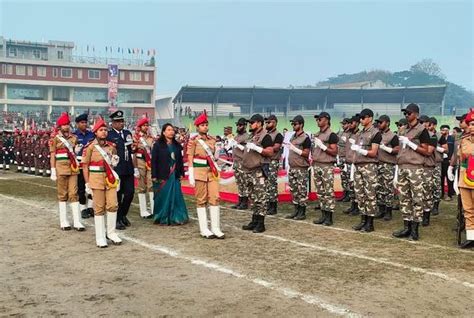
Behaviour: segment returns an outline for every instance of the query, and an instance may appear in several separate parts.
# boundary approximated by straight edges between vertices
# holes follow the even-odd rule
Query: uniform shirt
[[[188,166],[193,166],[194,170],[194,176],[195,180],[202,181],[208,181],[214,179],[213,174],[208,162],[206,158],[208,155],[204,148],[198,140],[201,139],[209,148],[212,154],[214,155],[216,150],[216,140],[213,136],[207,135],[197,135],[189,140],[187,149],[188,161]]]
[[[373,144],[379,144],[382,140],[382,136],[379,130],[372,125],[368,126],[370,127],[365,127],[356,134],[355,139],[355,144],[361,146],[361,149],[370,150]],[[353,163],[359,164],[374,163],[378,163],[378,157],[373,158],[359,154],[358,152],[354,152],[354,159]]]
[[[322,164],[332,163],[336,162],[336,156],[329,155],[329,154],[318,147],[314,146],[313,148],[312,155],[313,163],[324,163]],[[331,131],[330,127],[327,127],[324,131],[320,131],[314,135],[315,137],[321,140],[324,145],[328,146],[332,144],[338,144],[338,137],[335,133]]]
[[[243,169],[247,172],[253,171],[257,169],[261,169],[262,164],[270,162],[270,158],[264,157],[256,151],[252,150],[248,151],[245,148],[244,152],[242,164]],[[254,143],[258,146],[265,148],[273,146],[273,142],[271,136],[267,133],[265,129],[262,128],[259,132],[253,133],[250,134],[247,143]]]
[[[459,181],[458,186],[461,188],[474,189],[474,186],[469,185],[465,182],[465,178],[471,181],[474,181],[473,178],[467,178],[466,173],[467,173],[467,169],[472,170],[473,168],[468,166],[470,156],[474,153],[474,138],[469,135],[464,135],[459,142],[459,148],[457,154],[460,165],[460,170]]]
[[[80,164],[82,159],[83,148],[91,141],[95,139],[95,134],[88,130],[87,129],[84,133],[78,129],[73,132],[73,133],[77,138],[77,146],[75,150],[76,156],[78,160]]]
[[[67,140],[72,147],[76,146],[77,141],[77,137],[73,134],[69,134],[68,137],[64,137],[60,132],[54,138],[50,139],[50,143],[49,148],[51,156],[55,156],[56,160],[56,167],[55,165],[57,175],[61,176],[77,174],[79,173],[72,171],[70,159],[65,151],[67,148],[61,141],[57,136],[60,136]]]
[[[383,144],[388,147],[392,148],[399,146],[399,140],[397,135],[389,129],[385,131],[381,132],[382,139],[381,144]],[[378,158],[380,162],[386,163],[390,163],[395,164],[397,159],[396,158],[396,154],[386,152],[386,151],[380,149],[378,152]]]
[[[311,148],[311,141],[309,136],[303,131],[297,135],[296,133],[291,137],[290,142],[292,144],[297,148],[303,150]],[[309,168],[309,159],[301,156],[295,153],[290,148],[288,158],[288,163],[291,168]]]
[[[137,158],[137,167],[140,169],[146,169],[146,158],[145,154],[148,150],[148,152],[150,156],[150,165],[151,163],[151,154],[154,141],[153,137],[149,136],[150,135],[135,134],[133,137],[133,141],[136,145],[135,155]],[[143,143],[144,140],[145,142],[147,146],[146,147]]]
[[[277,144],[278,144],[282,145],[283,141],[284,138],[282,134],[276,130],[276,128],[271,131],[266,132],[268,133],[268,134],[272,139],[272,145]],[[272,161],[275,160],[280,160],[281,154],[282,156],[283,147],[280,147],[280,150],[272,155],[270,158]]]
[[[105,180],[106,175],[105,168],[104,159],[100,152],[94,147],[99,144],[96,138],[86,146],[84,150],[83,160],[82,163],[84,167],[88,167],[89,173],[89,185],[91,189],[103,190],[108,189]],[[107,154],[110,160],[117,152],[113,143],[107,141],[104,146],[100,146]]]
[[[344,131],[340,131],[337,135],[338,139],[338,144],[337,142],[338,148],[338,155],[340,158],[344,158],[346,156],[346,152],[345,148],[348,137],[349,139],[349,134],[350,134],[348,130]]]
[[[425,156],[415,151],[408,146],[402,146],[397,156],[397,163],[400,168],[421,168],[423,165],[425,160]],[[414,142],[417,145],[430,143],[430,136],[428,132],[423,125],[418,122],[415,126],[404,129],[401,135],[408,137],[410,141]]]
[[[245,133],[238,133],[234,138],[234,139],[237,144],[245,146],[245,144],[249,136],[247,132],[243,132]],[[242,162],[243,157],[245,149],[243,150],[241,150],[237,147],[235,147],[232,152],[234,162]]]
[[[118,165],[114,169],[118,175],[133,175],[134,169],[132,158],[132,148],[133,140],[132,135],[130,131],[125,129],[120,132],[114,129],[110,129],[106,140],[115,144],[117,153],[120,159]]]
[[[428,145],[431,146],[435,148],[432,154],[428,156],[425,157],[424,167],[429,168],[434,168],[436,165],[436,157],[437,153],[438,153],[436,149],[437,145],[437,141],[438,139],[435,132],[432,132],[428,131],[429,136],[429,140]]]

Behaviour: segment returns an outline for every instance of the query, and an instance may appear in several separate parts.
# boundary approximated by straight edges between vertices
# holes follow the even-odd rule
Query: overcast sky
[[[105,51],[105,46],[148,49],[155,48],[157,52],[157,82],[158,94],[175,94],[182,85],[220,85],[286,87],[290,85],[312,84],[338,74],[377,69],[396,71],[406,69],[423,58],[431,58],[439,64],[449,80],[474,91],[473,48],[473,1],[384,1],[370,2],[350,1],[173,1],[60,1],[55,2],[33,1],[0,1],[0,34],[7,38],[36,41],[47,40],[61,40],[74,41],[78,47],[95,46],[97,55]]]

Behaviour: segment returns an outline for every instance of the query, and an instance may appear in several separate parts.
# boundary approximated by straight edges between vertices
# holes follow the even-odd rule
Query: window
[[[100,79],[100,70],[88,70],[88,78],[91,79]]]
[[[17,48],[13,47],[10,47],[8,51],[8,56],[11,57],[16,57],[17,55]]]
[[[2,74],[7,74],[7,64],[2,64]]]
[[[23,65],[16,65],[16,75],[24,76],[26,73],[26,67]]]
[[[33,66],[27,66],[27,75],[29,76],[33,76]]]
[[[69,101],[69,96],[70,88],[68,87],[53,87],[52,95],[53,101]]]
[[[40,50],[36,49],[34,49],[33,52],[33,58],[38,59],[40,59]]]
[[[125,79],[125,71],[119,71],[119,79],[120,81],[124,81]]]
[[[53,77],[57,78],[58,76],[58,68],[53,68]]]
[[[82,70],[80,69],[77,70],[77,75],[78,79],[82,79]]]
[[[102,102],[107,103],[108,101],[108,91],[107,89],[85,88],[75,88],[73,97],[74,101],[79,102]]]
[[[7,74],[9,75],[13,75],[13,65],[11,64],[7,64]]]
[[[144,78],[145,82],[149,82],[150,78],[149,77],[150,74],[147,72],[144,73]]]
[[[63,51],[57,51],[57,55],[58,59],[63,59]]]
[[[37,69],[37,76],[40,77],[46,77],[46,67],[38,66]]]
[[[141,72],[132,72],[134,71],[128,73],[130,74],[129,77],[130,81],[141,81]]]
[[[72,69],[68,68],[61,68],[61,77],[64,78],[72,78]]]

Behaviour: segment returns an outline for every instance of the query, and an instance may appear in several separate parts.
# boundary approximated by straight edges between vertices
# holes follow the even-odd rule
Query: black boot
[[[438,215],[439,213],[439,202],[435,202],[433,206],[432,213],[434,215]]]
[[[248,197],[242,197],[242,201],[240,207],[236,209],[241,210],[247,210],[248,208],[249,202]]]
[[[242,197],[239,196],[238,198],[238,202],[230,207],[230,208],[235,209],[239,209],[239,208],[241,205],[242,201]]]
[[[410,221],[404,220],[404,228],[400,230],[393,232],[392,235],[397,238],[405,238],[409,236],[410,236],[411,232],[412,222]]]
[[[87,212],[89,215],[89,217],[94,217],[94,212],[93,208],[87,208]]]
[[[314,208],[316,210],[321,210],[320,202],[319,204],[318,202]]]
[[[392,220],[392,207],[386,207],[385,215],[384,217],[384,221],[388,221]]]
[[[467,240],[465,241],[458,246],[462,249],[465,249],[474,247],[474,241],[472,240]]]
[[[360,209],[359,211],[358,205],[356,202],[354,208],[351,212],[350,215],[352,216],[356,216],[360,214]]]
[[[411,231],[410,240],[417,241],[419,238],[419,230],[418,232],[419,226],[419,222],[412,222]]]
[[[242,226],[242,229],[245,230],[249,230],[249,231],[254,229],[256,227],[257,223],[257,216],[258,215],[254,214],[253,213],[251,222],[247,225]]]
[[[327,217],[327,211],[323,210],[321,210],[321,217],[318,219],[313,221],[314,224],[323,224],[325,221]]]
[[[327,211],[326,212],[326,218],[323,224],[323,225],[328,226],[329,226],[333,225],[333,212]]]
[[[277,202],[268,202],[268,206],[267,215],[273,215],[277,214]]]
[[[422,226],[429,226],[430,222],[430,211],[424,211],[423,214],[422,222]]]
[[[374,230],[374,216],[367,216],[367,220],[366,224],[362,227],[360,231],[363,232],[373,232]]]
[[[125,224],[123,223],[122,219],[117,219],[116,224],[116,229],[119,230],[125,230],[126,228]]]
[[[256,221],[257,221],[256,225],[253,230],[253,233],[261,233],[265,231],[265,227],[264,222],[265,216],[259,215],[257,215],[256,218],[257,218]]]
[[[376,219],[380,219],[384,217],[386,212],[386,206],[384,205],[378,205],[379,209],[375,216]]]
[[[350,202],[351,200],[350,196],[348,191],[345,191],[345,195],[343,199],[342,198],[342,202]]]
[[[343,210],[344,215],[345,214],[349,214],[355,209],[355,205],[356,205],[355,201],[353,201],[352,200],[351,205],[348,209]]]
[[[285,217],[287,219],[292,219],[294,218],[299,214],[300,206],[296,204],[294,204],[294,212],[291,214]]]
[[[305,220],[306,218],[306,206],[299,206],[299,212],[294,218],[294,220]]]
[[[368,219],[367,215],[361,215],[361,222],[358,224],[352,227],[354,230],[359,231],[365,226],[368,220]]]
[[[84,220],[85,219],[90,217],[88,209],[83,209],[81,212],[81,216]]]

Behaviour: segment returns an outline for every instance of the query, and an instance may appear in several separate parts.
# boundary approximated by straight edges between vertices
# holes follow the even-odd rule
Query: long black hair
[[[172,127],[174,131],[174,127],[171,123],[167,123],[162,126],[162,128],[161,133],[158,141],[162,144],[166,144],[166,138],[164,134],[165,130],[169,127]],[[172,141],[176,146],[179,143],[176,140],[176,138],[173,138]]]

